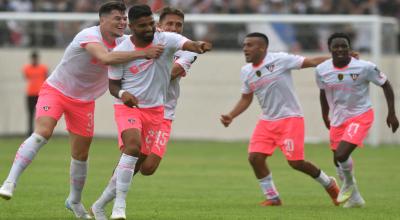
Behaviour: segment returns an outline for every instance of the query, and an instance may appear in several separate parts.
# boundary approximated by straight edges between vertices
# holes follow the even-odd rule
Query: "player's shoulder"
[[[133,45],[130,39],[130,37],[125,37],[127,38],[121,39],[122,41],[118,44],[117,45],[113,50],[114,51],[128,51],[133,49]]]
[[[101,35],[100,31],[99,26],[93,26],[91,27],[85,28],[83,29],[76,35],[77,37],[82,36],[92,36],[101,37]]]
[[[328,59],[319,64],[315,67],[315,69],[317,73],[320,72],[324,72],[330,68],[333,68],[332,58],[331,58],[329,59]]]
[[[369,69],[377,67],[375,66],[377,65],[373,63],[373,62],[361,59],[358,59],[352,58],[352,65],[361,67]]]
[[[124,34],[123,36],[116,38],[115,43],[116,41],[116,45],[117,45],[121,44],[124,40],[129,39],[131,35],[128,35]]]
[[[250,73],[251,71],[252,73],[253,68],[252,63],[249,63],[245,64],[245,65],[241,67],[241,73],[242,75],[246,75]]]

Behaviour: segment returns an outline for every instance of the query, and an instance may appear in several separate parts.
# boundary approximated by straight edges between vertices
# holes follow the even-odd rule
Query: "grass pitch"
[[[310,178],[289,168],[279,149],[268,161],[283,202],[283,207],[258,207],[263,198],[257,182],[247,161],[247,143],[239,142],[171,141],[168,147],[168,152],[155,175],[148,177],[136,175],[127,199],[127,218],[138,220],[150,219],[171,220],[179,219],[186,220],[229,220],[240,219],[244,220],[273,219],[355,219],[359,220],[370,219],[400,219],[400,167],[398,161],[400,154],[400,146],[386,146],[379,148],[366,148],[356,151],[353,155],[357,180],[361,192],[366,201],[366,207],[362,209],[347,209],[333,206],[328,196],[319,184]],[[0,200],[0,219],[14,220],[21,219],[75,219],[63,205],[69,191],[69,167],[70,159],[68,138],[54,138],[43,148],[32,164],[21,177],[13,198],[9,201]],[[96,138],[92,144],[88,177],[83,196],[83,202],[87,208],[97,199],[106,185],[119,156],[115,140]],[[335,175],[331,153],[326,145],[308,145],[306,147],[306,158],[319,166],[330,175]],[[0,143],[0,182],[4,180],[9,170],[16,151],[22,139],[1,138]],[[106,208],[110,215],[112,205]]]

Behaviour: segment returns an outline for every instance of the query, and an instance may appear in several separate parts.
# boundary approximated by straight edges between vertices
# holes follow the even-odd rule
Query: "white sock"
[[[354,180],[353,171],[353,162],[351,157],[349,157],[346,161],[343,162],[339,162],[339,164],[340,168],[343,173],[344,180],[344,184],[349,185],[354,184],[353,178]]]
[[[107,186],[100,197],[95,203],[94,205],[101,208],[105,207],[107,203],[108,203],[114,199],[116,195],[116,181],[117,177],[116,176],[116,172],[114,172]]]
[[[259,183],[264,195],[265,195],[267,199],[274,199],[279,197],[279,194],[273,182],[272,177],[272,173],[269,174],[269,175],[261,179],[259,179]]]
[[[339,177],[340,181],[344,182],[342,181],[344,181],[344,176],[343,172],[340,167],[341,166],[337,166],[336,169],[337,176]]]
[[[125,200],[132,181],[135,165],[138,159],[138,157],[131,156],[126,154],[122,154],[118,165],[115,172],[116,172],[116,196],[114,204],[114,208],[116,207],[121,208],[125,208],[126,206]]]
[[[46,144],[47,140],[43,137],[37,134],[33,133],[32,134],[32,135],[25,140],[20,146],[16,154],[12,167],[8,176],[6,180],[7,182],[11,182],[15,184],[17,183],[19,177],[25,169],[32,161],[42,146]]]
[[[68,200],[72,203],[76,203],[74,204],[80,203],[82,191],[86,180],[87,172],[87,168],[88,162],[86,161],[82,161],[76,160],[73,158],[71,158],[70,171],[70,193],[68,197]]]
[[[320,170],[320,175],[316,178],[314,179],[317,181],[325,188],[327,188],[330,184],[331,183],[331,179],[326,175],[327,174],[323,172],[325,171]]]

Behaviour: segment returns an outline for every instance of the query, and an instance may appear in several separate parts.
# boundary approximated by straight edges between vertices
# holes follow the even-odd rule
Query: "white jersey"
[[[175,110],[177,105],[177,101],[179,97],[180,93],[180,87],[179,83],[181,78],[181,76],[180,76],[170,82],[167,92],[165,107],[164,112],[164,118],[170,120],[174,120],[175,118]],[[185,75],[189,73],[189,70],[192,64],[197,58],[197,53],[186,51],[179,50],[174,54],[175,63],[179,64],[184,70],[185,71]]]
[[[134,95],[139,100],[139,107],[143,108],[147,108],[159,106],[163,106],[165,102],[167,89],[171,78],[171,70],[173,62],[173,58],[176,51],[182,48],[183,44],[189,39],[175,33],[163,32],[156,32],[152,43],[153,45],[162,44],[165,46],[164,51],[158,59],[139,59],[123,64],[109,66],[108,74],[110,79],[117,80],[121,80],[121,88]],[[129,37],[113,50],[116,51],[132,51],[137,49]],[[115,104],[123,104],[120,99],[116,99]]]
[[[100,63],[88,53],[84,47],[89,43],[100,43],[110,51],[118,44],[124,40],[127,36],[117,38],[114,45],[109,45],[103,40],[99,26],[92,26],[94,27],[87,28],[78,33],[66,49],[63,58],[47,80],[47,83],[58,90],[65,95],[72,98],[84,101],[93,101],[102,95],[108,89],[107,66],[103,65]]]
[[[243,94],[248,94],[253,92],[257,98],[263,112],[261,118],[265,120],[276,120],[289,117],[302,117],[302,111],[297,97],[295,93],[291,73],[291,69],[300,69],[305,58],[297,55],[292,55],[281,52],[279,53],[267,53],[262,63],[257,66],[254,66],[250,63],[242,67],[241,74],[242,86],[241,90]]]
[[[325,90],[326,97],[330,108],[330,118],[332,126],[338,126],[348,119],[359,115],[367,111],[372,107],[369,95],[369,81],[380,86],[384,84],[387,79],[386,75],[379,70],[376,65],[370,62],[353,58],[352,58],[349,64],[343,68],[335,68],[332,62],[332,59],[327,60],[316,67],[316,80],[319,88]]]

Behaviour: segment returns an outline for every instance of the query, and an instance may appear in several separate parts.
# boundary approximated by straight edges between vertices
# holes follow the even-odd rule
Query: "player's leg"
[[[148,176],[149,175],[153,175],[159,166],[160,163],[166,151],[167,144],[169,140],[171,129],[171,125],[172,121],[164,119],[160,127],[158,132],[156,132],[155,139],[153,136],[153,142],[151,148],[151,153],[147,156],[146,157],[141,164],[140,169],[141,174],[144,175]],[[155,123],[150,130],[153,130],[159,124]],[[144,138],[147,139],[149,138]]]
[[[41,90],[39,101],[36,108],[36,120],[34,133],[23,142],[20,146],[17,152],[11,169],[7,178],[0,189],[0,196],[5,199],[10,199],[16,186],[18,179],[22,173],[30,164],[42,146],[45,145],[50,138],[57,123],[63,112],[62,106],[59,101],[57,91],[46,85]]]
[[[289,118],[280,120],[276,122],[277,126],[281,132],[281,136],[278,141],[280,148],[284,154],[290,166],[294,169],[304,173],[308,175],[314,179],[321,184],[328,193],[332,200],[335,205],[338,205],[336,199],[338,195],[339,189],[336,182],[334,178],[327,176],[325,172],[320,169],[312,163],[308,161],[304,160],[304,119],[300,117]]]
[[[131,184],[136,164],[140,153],[142,138],[141,132],[142,128],[141,110],[136,108],[132,108],[122,105],[114,105],[115,113],[115,119],[117,124],[121,142],[120,146],[124,146],[122,150],[122,154],[115,170],[116,182],[115,199],[111,217],[111,219],[125,219],[126,217],[125,213],[126,205],[126,197]]]
[[[364,113],[348,120],[344,124],[344,131],[340,141],[335,152],[335,159],[338,163],[341,170],[343,174],[343,186],[342,186],[338,197],[338,201],[343,202],[350,199],[354,195],[353,201],[359,201],[362,207],[365,203],[362,198],[358,191],[355,178],[353,171],[353,161],[351,157],[351,153],[358,147],[362,147],[363,141],[367,135],[369,130],[372,125],[374,118],[374,114],[372,109]]]
[[[132,180],[136,163],[138,159],[140,153],[141,141],[141,130],[134,128],[130,129],[122,131],[122,140],[124,145],[124,149],[116,169],[116,195],[112,212],[111,219],[126,219],[125,208],[126,210],[126,197],[130,187]]]
[[[95,104],[94,101],[85,102],[64,97],[65,107],[66,105],[65,117],[66,123],[70,136],[71,153],[70,172],[70,192],[68,197],[66,200],[66,207],[72,211],[77,218],[90,219],[91,217],[81,202],[82,192],[86,181],[88,166],[88,155],[93,136],[94,120],[93,116]]]
[[[255,175],[258,180],[260,187],[266,199],[259,205],[264,206],[278,206],[282,204],[276,187],[273,181],[272,174],[269,169],[266,161],[268,156],[270,156],[273,154],[275,147],[274,134],[269,128],[270,121],[259,120],[251,138],[248,150],[248,159],[250,164],[253,169]]]

